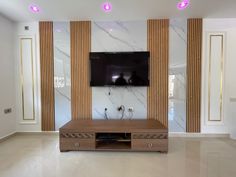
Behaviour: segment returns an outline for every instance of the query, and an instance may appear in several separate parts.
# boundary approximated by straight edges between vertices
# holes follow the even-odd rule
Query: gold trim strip
[[[35,97],[34,87],[35,89],[34,82],[34,70],[33,65],[34,67],[33,58],[33,45],[32,38],[20,38],[20,51],[21,73],[21,80],[22,96],[22,112],[23,120],[32,121],[36,120],[35,119],[35,100],[34,95]],[[23,63],[22,48],[23,48],[22,46],[23,40],[30,40],[31,46],[31,63],[32,79],[32,86],[33,102],[33,117],[31,118],[25,118],[25,114],[24,107],[25,109],[24,102],[24,82],[23,67]]]
[[[208,121],[215,122],[220,122],[222,121],[223,107],[223,73],[224,49],[224,35],[222,34],[211,34],[210,36],[209,53],[209,67],[208,84]],[[220,70],[221,68],[220,75],[220,120],[211,120],[210,109],[211,104],[210,100],[211,96],[211,69],[212,51],[212,37],[221,37],[221,62]]]

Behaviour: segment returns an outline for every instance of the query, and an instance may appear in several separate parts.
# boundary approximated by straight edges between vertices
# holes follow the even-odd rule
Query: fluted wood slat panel
[[[187,132],[200,132],[200,127],[201,109],[200,110],[201,103],[201,99],[200,101],[201,95],[201,71],[202,49],[202,19],[188,19],[188,33],[187,38],[188,36],[187,47]]]
[[[168,126],[168,76],[169,54],[169,19],[163,19],[161,20],[148,20],[148,49],[150,52],[150,85],[148,88],[148,119],[154,119],[158,120],[166,126]]]
[[[92,119],[92,94],[91,89],[89,85],[89,53],[91,49],[91,21],[79,21],[70,23],[71,37],[71,98],[72,118],[73,120],[78,119]]]
[[[54,131],[55,129],[55,120],[54,99],[54,64],[53,43],[53,23],[51,22],[40,22],[39,24],[40,40],[40,60],[41,82],[41,106],[42,126],[42,130],[45,131]]]

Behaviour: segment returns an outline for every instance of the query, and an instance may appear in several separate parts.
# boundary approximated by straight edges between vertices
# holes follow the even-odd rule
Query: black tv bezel
[[[90,87],[127,87],[125,88],[130,87],[149,87],[150,85],[150,51],[129,51],[125,52],[90,52],[89,55],[89,70],[90,72],[89,71],[90,76],[89,74],[90,82]],[[126,54],[131,53],[148,53],[148,59],[147,57],[148,63],[148,77],[147,84],[145,85],[117,85],[101,84],[102,85],[95,84],[97,85],[93,84],[92,83],[91,78],[91,54],[102,54],[104,53],[109,54],[113,54],[128,53]]]

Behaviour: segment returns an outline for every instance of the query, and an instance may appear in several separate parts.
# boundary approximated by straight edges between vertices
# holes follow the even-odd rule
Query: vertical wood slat
[[[71,100],[72,118],[73,120],[80,119],[92,119],[92,92],[89,83],[89,53],[91,49],[91,21],[74,21],[70,22],[71,46]]]
[[[39,22],[40,44],[40,61],[41,83],[41,105],[42,127],[42,131],[54,131],[55,129],[55,121],[54,90],[54,61],[53,40],[53,22]]]
[[[150,85],[148,88],[148,119],[154,119],[158,120],[163,124],[168,127],[168,80],[169,58],[169,19],[163,19],[161,20],[148,20],[148,49],[150,52]]]
[[[187,56],[187,110],[187,132],[200,132],[200,128],[201,110],[200,108],[201,104],[201,79],[202,47],[202,19],[188,19],[188,29]]]

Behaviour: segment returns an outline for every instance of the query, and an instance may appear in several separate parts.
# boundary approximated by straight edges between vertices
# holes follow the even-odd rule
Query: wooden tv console
[[[168,129],[164,126],[157,120],[72,120],[59,129],[60,135],[60,152],[71,151],[77,151],[82,150],[95,151],[151,151],[168,152]]]

